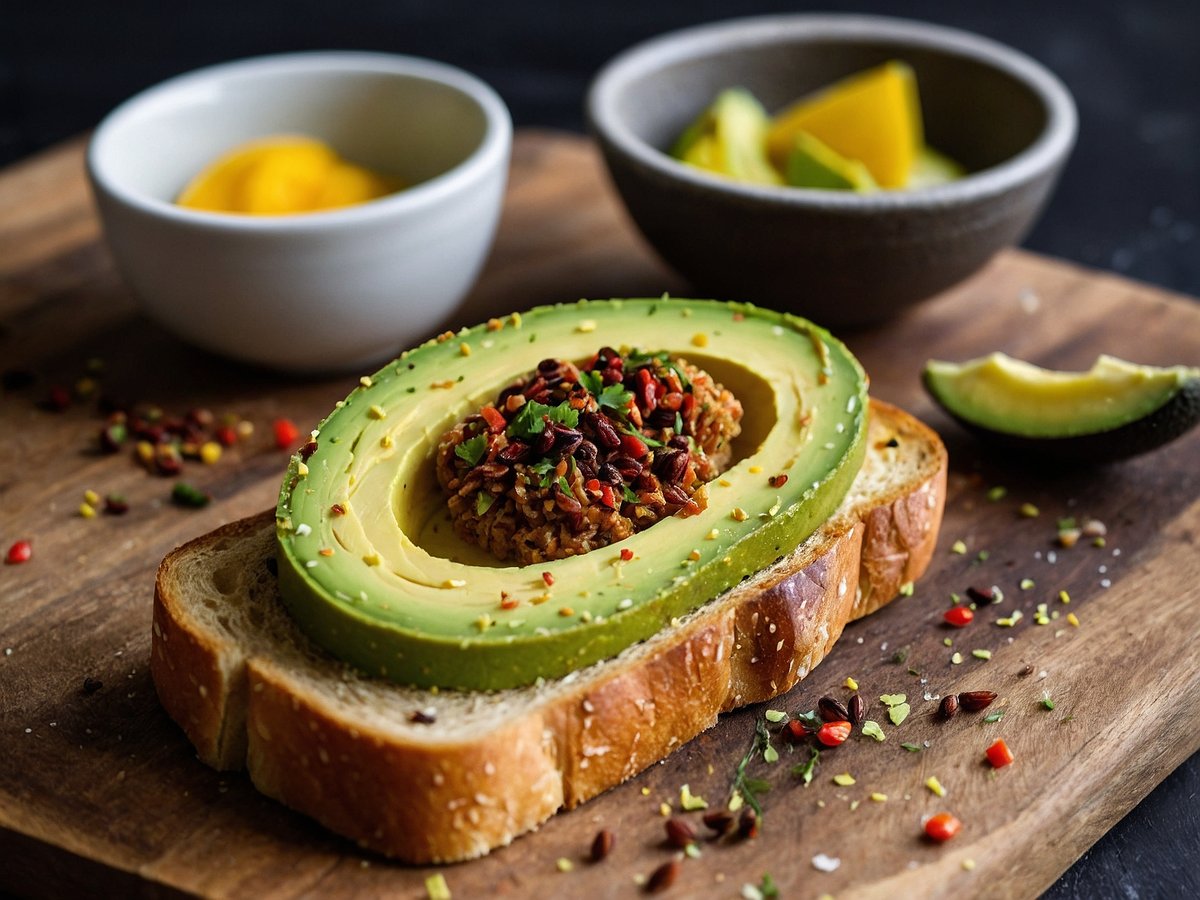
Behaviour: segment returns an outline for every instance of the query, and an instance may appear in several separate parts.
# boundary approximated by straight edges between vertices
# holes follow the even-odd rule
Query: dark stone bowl
[[[789,15],[727,21],[684,30],[654,39],[621,54],[601,71],[590,88],[587,112],[615,185],[639,228],[659,253],[704,295],[751,301],[795,312],[832,327],[878,323],[966,278],[1002,248],[1020,241],[1042,209],[1074,142],[1077,115],[1070,94],[1055,76],[1025,55],[986,39],[944,27],[896,19],[848,15]],[[772,111],[838,79],[892,59],[907,61],[918,75],[928,143],[963,164],[971,174],[953,183],[921,190],[864,194],[742,184],[686,166],[665,152],[688,123],[725,87],[745,86]]]

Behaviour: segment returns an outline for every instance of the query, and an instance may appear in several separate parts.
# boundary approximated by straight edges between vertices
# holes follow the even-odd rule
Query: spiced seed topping
[[[732,814],[724,810],[712,810],[704,814],[702,819],[705,826],[719,835],[726,834],[733,825],[734,819]]]
[[[959,710],[959,701],[957,696],[953,694],[949,694],[942,698],[939,708],[939,715],[943,720],[947,720],[955,716]]]
[[[606,858],[612,851],[615,841],[615,837],[612,831],[606,829],[602,829],[596,834],[591,846],[591,858],[594,862],[598,862]]]
[[[664,891],[674,884],[678,877],[681,866],[679,861],[674,859],[661,865],[650,875],[646,885],[647,891],[653,893]]]
[[[682,849],[695,842],[696,834],[693,828],[684,820],[677,818],[671,818],[664,824],[668,843],[673,846]]]
[[[997,696],[996,692],[986,691],[978,691],[960,692],[958,695],[958,701],[964,710],[971,712],[976,712],[985,709],[995,700]]]
[[[848,712],[848,719],[855,728],[859,727],[865,718],[866,708],[866,704],[863,698],[860,694],[856,693],[849,699]]]
[[[990,587],[983,587],[971,586],[966,589],[967,595],[973,600],[978,603],[990,603],[994,600],[995,596],[994,590]]]
[[[818,702],[818,711],[822,719],[827,722],[840,721],[846,721],[850,720],[850,715],[845,705],[836,699],[830,696],[822,696]]]
[[[759,827],[759,817],[752,808],[746,807],[741,813],[738,824],[738,833],[743,838],[750,839],[758,837]]]

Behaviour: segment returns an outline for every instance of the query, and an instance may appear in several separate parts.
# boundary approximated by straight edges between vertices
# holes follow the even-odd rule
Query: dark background
[[[1077,146],[1048,211],[1025,242],[1030,249],[1124,274],[1193,295],[1200,294],[1200,4],[1197,0],[1094,1],[972,0],[956,3],[908,2],[738,3],[727,0],[593,0],[587,3],[543,0],[375,0],[353,3],[222,0],[192,4],[145,0],[118,2],[0,0],[0,166],[89,128],[120,100],[173,74],[236,57],[304,49],[370,49],[428,56],[464,67],[492,84],[508,103],[517,124],[582,129],[582,99],[591,76],[608,58],[631,44],[661,32],[706,21],[759,13],[814,10],[882,13],[940,22],[981,33],[1022,50],[1056,71],[1073,93],[1081,114]],[[1047,892],[1049,899],[1200,897],[1200,804],[1200,757],[1191,758],[1109,833]],[[1193,602],[1195,598],[1163,598],[1164,602]]]

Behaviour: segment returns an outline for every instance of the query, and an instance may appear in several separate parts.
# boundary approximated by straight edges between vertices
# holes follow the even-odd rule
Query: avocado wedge
[[[1135,364],[1108,356],[1100,356],[1088,372],[1065,372],[1049,370],[997,353],[962,363],[929,360],[923,371],[923,384],[935,401],[959,422],[994,445],[1066,461],[1100,463],[1113,461],[1150,451],[1182,435],[1200,421],[1200,369],[1181,366],[1162,368]]]
[[[276,512],[280,592],[295,621],[317,644],[371,674],[417,685],[480,690],[508,688],[569,674],[646,638],[792,550],[827,519],[847,492],[865,454],[866,376],[842,343],[806,320],[741,304],[665,299],[595,301],[546,307],[430,341],[369,376],[319,425],[311,444],[291,459]],[[634,343],[643,349],[687,356],[742,399],[746,408],[731,467],[709,485],[708,507],[696,516],[668,518],[614,546],[525,567],[501,563],[455,537],[434,473],[433,457],[441,434],[547,356],[584,360],[600,346],[627,347]]]

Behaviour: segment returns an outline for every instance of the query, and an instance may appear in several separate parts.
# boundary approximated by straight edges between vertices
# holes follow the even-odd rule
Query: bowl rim
[[[898,17],[850,14],[797,13],[736,18],[694,26],[657,36],[623,51],[599,70],[587,92],[586,109],[591,129],[604,142],[664,178],[686,182],[699,189],[757,201],[767,200],[786,205],[865,213],[938,206],[999,195],[1053,167],[1066,157],[1075,141],[1078,119],[1074,101],[1062,81],[1042,64],[1018,50],[981,35],[951,27]],[[690,166],[643,141],[627,126],[617,111],[617,97],[632,81],[672,63],[723,50],[792,42],[798,39],[845,41],[868,40],[943,52],[992,67],[1030,88],[1047,109],[1046,125],[1032,143],[1013,156],[996,165],[954,181],[913,191],[883,191],[867,194],[817,189],[743,183]]]
[[[351,224],[366,224],[401,213],[416,213],[435,205],[451,195],[467,189],[497,167],[505,165],[512,145],[512,121],[509,111],[498,93],[484,81],[456,66],[416,56],[368,51],[309,51],[252,57],[211,65],[177,75],[150,87],[123,101],[102,119],[88,143],[85,160],[87,174],[97,194],[106,194],[139,212],[203,230],[273,234],[311,231]],[[371,201],[337,209],[298,214],[248,215],[190,209],[131,189],[106,170],[100,159],[103,145],[146,108],[169,103],[173,94],[194,90],[198,86],[239,76],[332,72],[394,75],[445,85],[474,103],[484,116],[486,129],[478,146],[462,161],[429,179],[404,190]]]

